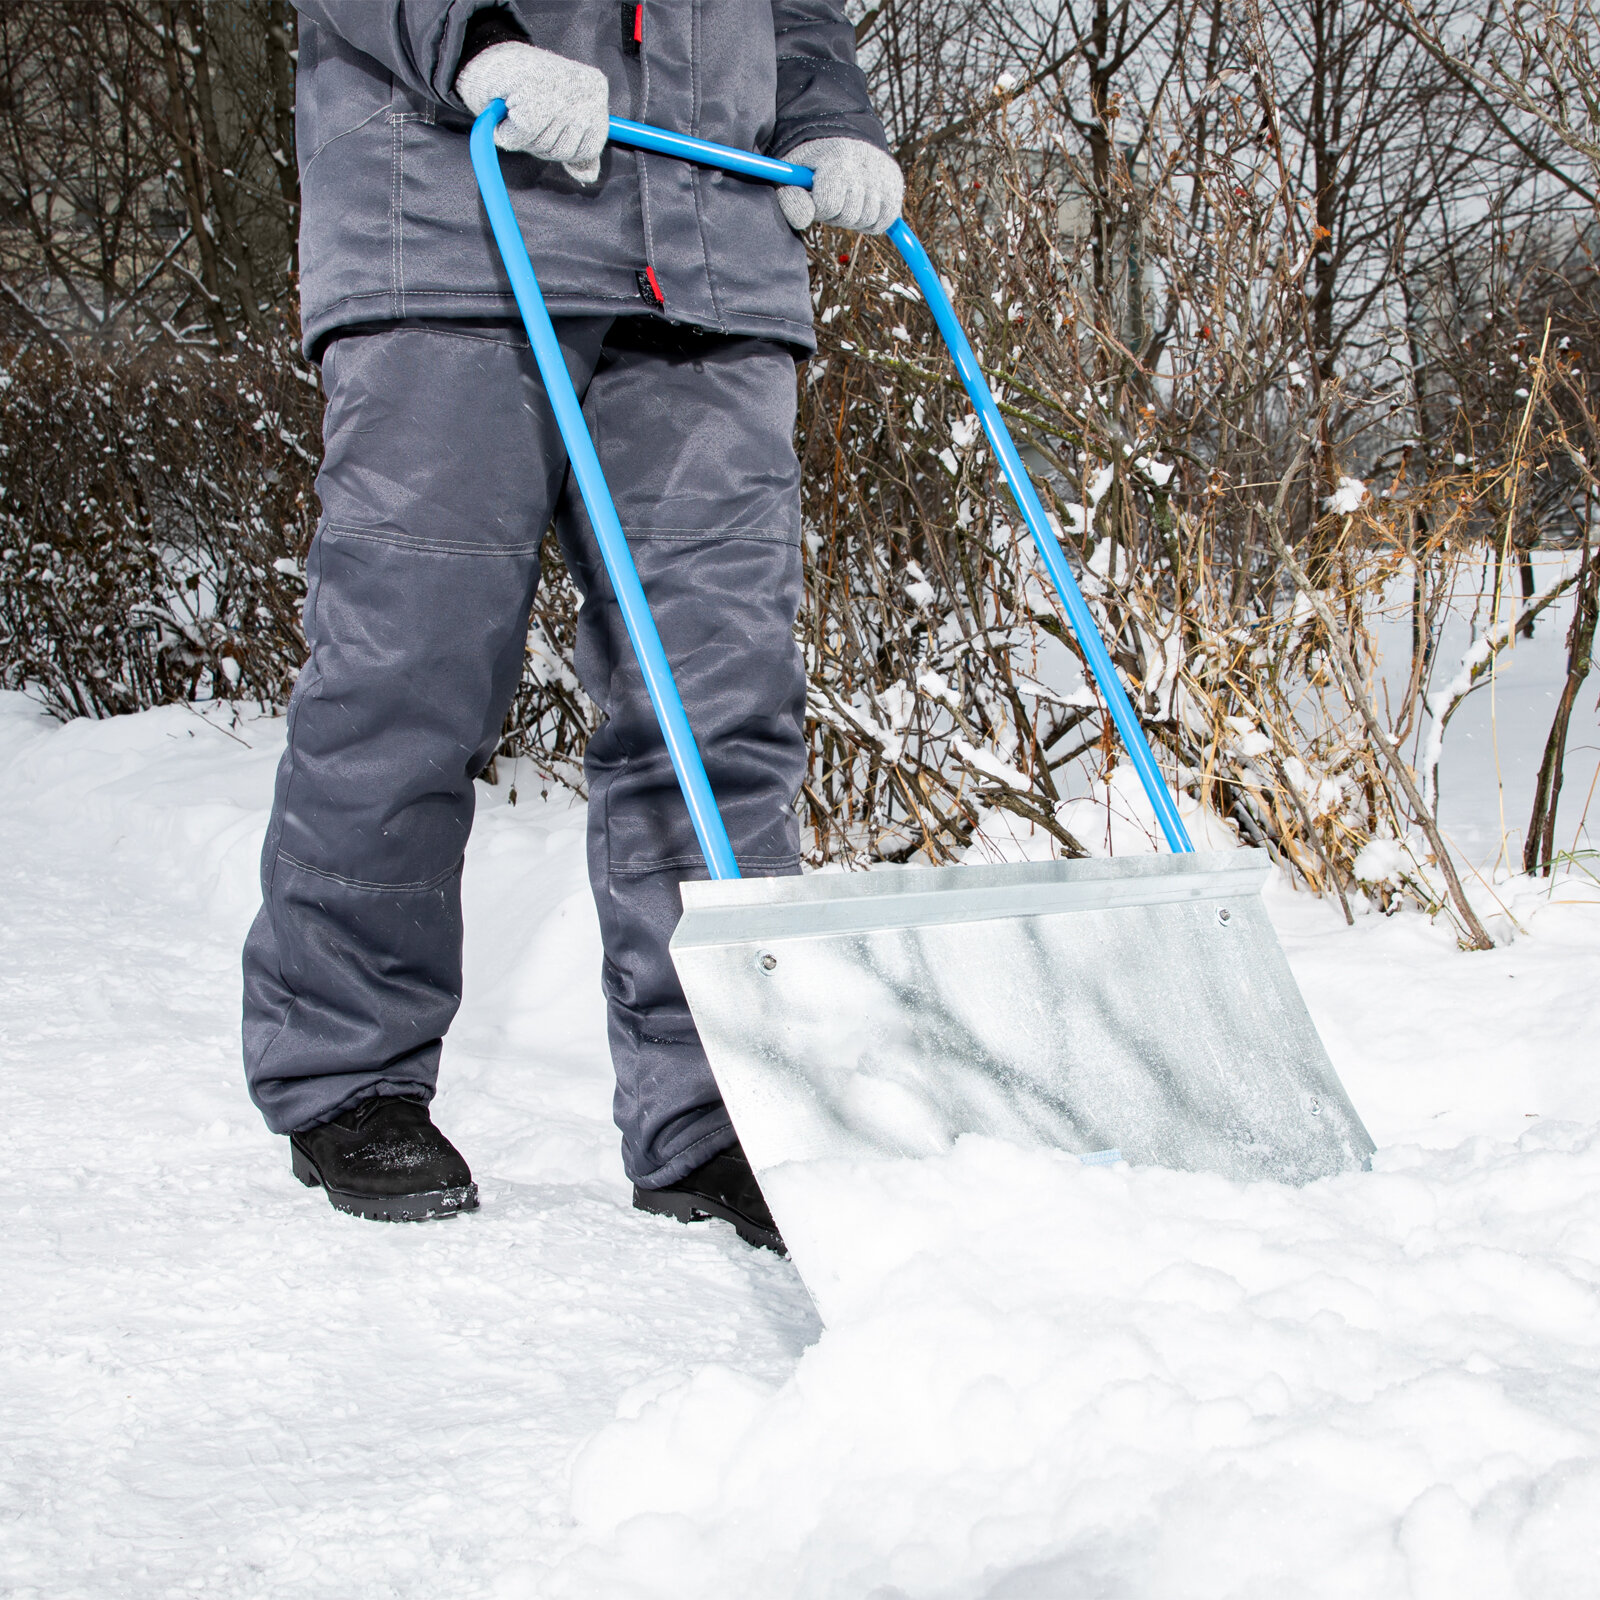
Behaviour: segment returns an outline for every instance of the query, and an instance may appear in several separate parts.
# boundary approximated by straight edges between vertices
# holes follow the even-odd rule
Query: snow
[[[1117,763],[1102,777],[1084,777],[1081,772],[1073,774],[1078,786],[1056,808],[1056,818],[1091,856],[1157,853],[1166,848],[1161,826],[1134,767],[1126,760]],[[1235,850],[1241,846],[1234,828],[1210,810],[1203,810],[1188,794],[1176,795],[1178,813],[1197,851]],[[1027,853],[990,852],[981,859],[1030,859]]]
[[[1456,706],[1441,742],[1433,718],[1424,716],[1406,746],[1406,756],[1431,798],[1436,760],[1440,823],[1453,849],[1470,863],[1519,862],[1537,773],[1566,669],[1567,636],[1574,608],[1570,591],[1554,601],[1536,622],[1532,639],[1508,633],[1522,603],[1509,584],[1497,619],[1492,614],[1492,564],[1463,568],[1439,628],[1428,700],[1438,713]],[[1571,724],[1556,831],[1557,849],[1572,852],[1591,847],[1600,812],[1592,803],[1600,788],[1600,741],[1596,732],[1593,679],[1579,696]],[[1411,668],[1410,574],[1393,583],[1383,609],[1372,616],[1384,692],[1395,715]],[[1546,595],[1573,572],[1577,557],[1570,552],[1540,550],[1531,553],[1538,595]],[[1473,683],[1471,672],[1488,664]]]
[[[1176,468],[1176,464],[1163,462],[1147,456],[1140,455],[1135,458],[1135,464],[1157,488],[1164,488],[1170,480]]]
[[[1350,515],[1358,510],[1369,496],[1368,486],[1360,479],[1348,476],[1341,476],[1332,494],[1324,499],[1324,508],[1334,515]]]
[[[1396,838],[1376,838],[1368,841],[1357,854],[1353,863],[1354,876],[1360,883],[1373,885],[1386,884],[1398,886],[1406,873],[1416,871],[1416,853],[1411,851]]]
[[[988,751],[975,746],[959,737],[952,740],[952,746],[963,761],[976,770],[1005,786],[1022,793],[1030,792],[1031,784],[1027,776]]]
[[[1441,922],[1338,911],[1271,881],[1267,903],[1330,1052],[1380,1147],[1373,1169],[1297,1190],[1077,1160],[966,1139],[944,1158],[837,1173],[832,1218],[845,1308],[823,1333],[791,1268],[715,1226],[687,1229],[633,1212],[617,1161],[579,807],[484,789],[467,869],[469,998],[449,1042],[437,1118],[473,1160],[484,1209],[447,1223],[387,1228],[340,1215],[300,1186],[244,1096],[237,1061],[237,964],[283,723],[180,708],[58,728],[13,694],[0,698],[0,942],[0,1199],[7,1221],[0,1250],[0,1594],[21,1597],[498,1597],[1022,1600],[1026,1597],[1562,1597],[1593,1593],[1600,1509],[1600,1076],[1593,1071],[1600,887],[1578,870],[1552,884],[1492,880],[1522,933],[1491,953],[1462,955]],[[1115,810],[1132,843],[1138,806],[1126,791]]]
[[[932,583],[928,581],[920,565],[914,562],[907,562],[908,579],[905,583],[906,593],[914,605],[920,609],[926,609],[932,606],[938,594]]]
[[[959,711],[961,706],[959,697],[944,677],[930,668],[918,675],[917,684],[919,691],[942,704]]]

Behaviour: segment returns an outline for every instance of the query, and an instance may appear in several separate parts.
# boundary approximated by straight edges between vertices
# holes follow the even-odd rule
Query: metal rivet
[[[1231,920],[1231,913],[1229,909],[1222,908],[1217,911],[1217,921],[1219,925],[1226,926],[1230,924]]]
[[[759,959],[759,964],[764,971],[770,972],[774,970],[778,964],[776,956],[770,953],[763,953]]]

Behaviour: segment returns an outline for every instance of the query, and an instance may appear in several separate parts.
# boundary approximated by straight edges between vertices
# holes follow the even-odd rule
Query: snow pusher
[[[475,122],[470,151],[481,194],[695,829],[710,879],[683,884],[684,913],[670,947],[698,1029],[737,1132],[805,1278],[804,1183],[764,1181],[787,1163],[931,1155],[968,1132],[1110,1159],[1299,1184],[1367,1164],[1374,1148],[1321,1043],[1260,899],[1269,864],[1259,849],[1196,854],[1135,713],[931,260],[903,218],[887,230],[928,304],[1172,853],[1010,865],[963,865],[755,879],[741,877],[508,197],[492,135],[505,107],[497,100]],[[781,185],[812,186],[809,168],[612,117],[612,142]]]

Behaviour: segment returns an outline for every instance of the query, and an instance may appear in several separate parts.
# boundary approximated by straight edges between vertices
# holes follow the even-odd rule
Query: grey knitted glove
[[[787,185],[777,190],[780,207],[791,227],[801,232],[815,220],[857,232],[883,233],[899,217],[903,195],[903,176],[893,157],[864,140],[836,137],[806,142],[785,152],[784,160],[812,168],[816,177],[811,191]]]
[[[506,42],[491,46],[471,58],[456,76],[455,91],[477,116],[497,97],[506,101],[508,115],[495,131],[495,143],[501,148],[560,163],[578,182],[594,182],[599,176],[600,156],[608,137],[609,87],[603,71],[530,44]]]

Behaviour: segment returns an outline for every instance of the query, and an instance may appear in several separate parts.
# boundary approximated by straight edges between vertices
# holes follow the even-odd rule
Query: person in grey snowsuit
[[[901,181],[855,60],[852,28],[831,0],[297,0],[303,334],[326,388],[320,525],[307,563],[309,656],[294,690],[262,865],[263,904],[244,948],[244,1053],[250,1094],[273,1130],[290,1136],[294,1172],[343,1209],[378,1218],[421,1218],[477,1205],[468,1166],[428,1118],[444,1036],[461,998],[460,872],[473,812],[473,781],[492,757],[520,672],[543,535],[552,521],[582,597],[575,667],[605,717],[587,752],[590,869],[604,943],[603,975],[624,1167],[642,1209],[728,1218],[752,1241],[781,1247],[716,1089],[667,951],[684,878],[703,874],[699,852],[473,182],[467,138],[474,115],[498,97],[509,109],[497,133],[508,187],[744,874],[798,872],[796,796],[803,771],[803,672],[792,631],[801,592],[794,360],[813,346],[805,251],[797,232],[813,220],[878,232],[898,215]],[[810,195],[605,144],[608,112],[814,166]]]

